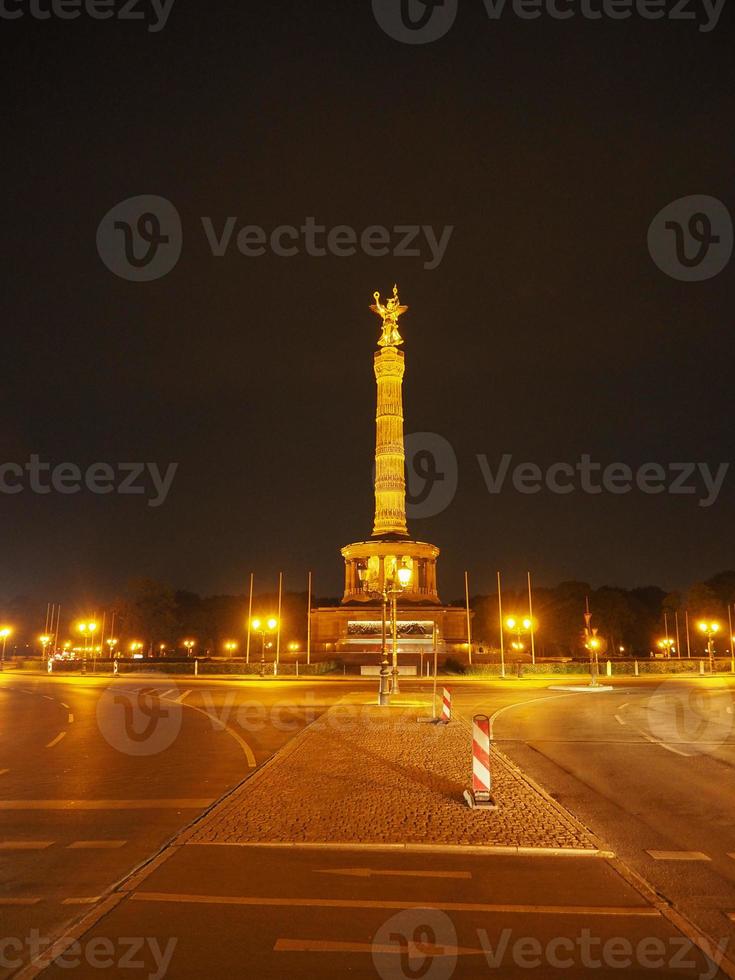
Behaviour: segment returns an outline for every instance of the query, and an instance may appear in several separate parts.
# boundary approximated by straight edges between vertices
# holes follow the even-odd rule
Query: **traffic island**
[[[596,854],[599,846],[575,819],[531,782],[493,746],[490,756],[493,795],[497,810],[469,809],[464,798],[472,773],[472,738],[470,725],[458,718],[447,724],[423,724],[422,708],[395,706],[388,710],[371,705],[341,704],[330,709],[181,837],[177,843],[207,844],[436,846],[485,847],[515,853],[528,851]]]

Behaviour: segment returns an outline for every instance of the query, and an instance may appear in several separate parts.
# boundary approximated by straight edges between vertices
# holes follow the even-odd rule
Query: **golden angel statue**
[[[398,325],[398,318],[408,310],[408,306],[400,304],[397,285],[393,285],[393,297],[388,298],[385,305],[381,303],[379,291],[374,293],[375,304],[369,308],[383,319],[383,332],[378,342],[379,346],[398,346],[404,342],[399,332]]]

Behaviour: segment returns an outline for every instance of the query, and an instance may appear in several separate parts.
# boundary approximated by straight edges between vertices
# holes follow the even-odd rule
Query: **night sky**
[[[440,545],[439,586],[446,601],[462,594],[465,568],[476,592],[493,589],[498,567],[513,585],[531,568],[539,585],[575,578],[601,584],[682,586],[732,566],[735,468],[714,505],[700,508],[701,482],[695,495],[519,493],[508,483],[501,494],[489,495],[476,456],[485,453],[493,470],[504,452],[518,462],[575,464],[585,452],[600,463],[707,462],[713,469],[732,460],[733,263],[705,282],[680,282],[657,267],[647,249],[648,226],[666,204],[689,195],[711,195],[735,215],[735,76],[731,9],[706,33],[693,20],[521,19],[510,10],[492,22],[481,0],[462,0],[454,27],[434,43],[402,44],[382,31],[367,0],[269,0],[263,3],[177,0],[162,31],[148,32],[146,21],[0,19],[5,87],[0,463],[26,464],[33,453],[52,465],[143,462],[179,466],[165,504],[151,508],[145,495],[0,493],[0,598],[28,594],[42,601],[103,602],[140,575],[206,594],[243,592],[253,570],[257,588],[273,588],[280,568],[289,590],[303,590],[311,567],[318,596],[339,594],[343,575],[339,547],[371,536],[375,385],[371,365],[380,325],[368,306],[396,282],[411,311],[403,318],[406,432],[435,432],[451,443],[458,462],[459,486],[449,506],[430,519],[410,521],[412,536]],[[229,215],[267,230],[315,218],[319,225],[455,227],[439,267],[426,269],[427,256],[242,256],[233,243],[223,257],[212,256],[201,218],[221,229]],[[182,258],[168,276],[142,284],[114,276],[97,254],[97,226],[118,202],[137,195],[161,195],[178,209],[184,229]]]

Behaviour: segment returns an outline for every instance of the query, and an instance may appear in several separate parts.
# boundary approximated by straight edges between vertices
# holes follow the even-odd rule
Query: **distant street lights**
[[[193,648],[196,646],[196,641],[191,639],[183,640],[183,646],[186,648],[188,657],[191,657]]]
[[[676,653],[676,648],[674,638],[667,637],[659,640],[657,644],[665,658],[671,658],[672,654]]]
[[[227,655],[231,656],[232,658],[238,649],[238,643],[232,640],[224,641],[223,647]]]
[[[86,661],[90,643],[94,637],[94,633],[97,631],[98,625],[95,621],[83,621],[77,624],[77,629],[83,636],[84,640],[83,655],[82,672],[86,674]]]
[[[134,659],[140,656],[140,652],[143,648],[143,643],[138,641],[132,641],[129,648]]]
[[[714,645],[713,641],[714,637],[720,630],[720,625],[717,621],[705,620],[698,623],[698,628],[707,638],[707,650],[710,662],[710,670],[713,674],[715,669],[714,654]]]
[[[52,642],[52,637],[48,635],[41,635],[39,638],[39,642],[41,643],[42,651],[42,656],[44,660],[48,660],[48,654],[47,652],[49,644]]]
[[[590,654],[591,687],[598,687],[599,665],[599,651],[601,647],[601,641],[596,635],[592,635],[587,640],[585,645]]]
[[[509,615],[505,621],[505,625],[508,631],[514,634],[516,638],[511,644],[511,648],[518,653],[522,652],[525,648],[523,641],[523,637],[534,633],[534,623],[532,619],[528,617],[520,618],[514,615]]]
[[[6,651],[6,645],[8,637],[12,634],[12,629],[9,627],[3,627],[0,631],[0,639],[2,639],[2,646],[0,656],[0,672],[4,670],[4,666]]]
[[[261,635],[261,652],[260,675],[261,677],[265,676],[265,660],[266,636],[274,634],[278,628],[278,619],[272,616],[265,620],[258,617],[252,619],[250,625],[252,631]]]

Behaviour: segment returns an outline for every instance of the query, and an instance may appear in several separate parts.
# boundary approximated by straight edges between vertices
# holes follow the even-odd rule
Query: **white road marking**
[[[50,701],[54,701],[55,699],[52,697],[45,695],[43,695],[43,698]]]
[[[654,850],[648,850],[646,851],[654,860],[661,861],[703,861],[707,862],[712,861],[710,857],[702,852],[694,851],[676,851]]]
[[[67,845],[68,849],[119,849],[127,844],[127,840],[80,840]]]
[[[81,800],[67,799],[43,800],[39,799],[13,800],[0,799],[0,811],[18,811],[31,810],[35,811],[102,810],[190,809],[205,809],[211,806],[216,800],[209,798],[195,799],[191,798],[171,799],[119,800],[103,800],[85,799]]]
[[[366,909],[391,909],[402,910],[416,908],[416,902],[365,900],[351,900],[316,898],[289,898],[226,896],[212,896],[188,894],[136,892],[130,896],[130,900],[157,903],[199,904],[269,907],[284,907]],[[422,903],[420,907],[454,911],[501,913],[601,916],[606,917],[636,917],[659,918],[661,914],[658,909],[648,906],[614,907],[515,905],[497,905],[477,903],[430,902]]]
[[[62,905],[70,906],[77,905],[91,905],[101,900],[99,895],[95,897],[73,898],[69,898],[62,900]]]
[[[627,724],[624,719],[622,719],[618,713],[614,717],[617,722],[622,726],[624,726]]]
[[[192,693],[191,690],[186,690],[188,691],[183,692],[180,696],[175,699],[177,703],[183,703],[190,694]]]
[[[70,710],[70,706],[67,704],[63,702],[60,702],[62,707],[66,709],[66,710]]]
[[[0,841],[0,850],[6,851],[19,850],[43,850],[50,847],[55,843],[52,841],[14,841]]]
[[[68,723],[70,724],[74,722],[74,715],[71,713],[69,713],[68,718]]]
[[[417,943],[410,941],[405,945],[378,944],[324,940],[278,939],[273,948],[273,952],[346,952],[372,954],[377,953],[419,958],[455,957],[459,955],[484,955],[484,950],[451,946],[440,946],[429,943]]]
[[[48,750],[54,747],[58,744],[65,738],[67,733],[65,731],[60,733],[50,742],[45,746]]]
[[[694,753],[687,753],[657,739],[638,729],[637,730],[641,736],[652,744],[659,746],[673,753],[686,758],[693,757]]]
[[[176,692],[176,688],[171,688],[161,694],[160,697],[167,697]]]
[[[343,868],[341,869],[314,869],[317,873],[369,878],[373,876],[436,878],[471,879],[471,872],[465,871],[426,871],[404,870],[376,870],[368,868]]]
[[[0,769],[0,776],[4,775],[10,772],[10,770],[6,768],[4,769]]]
[[[623,711],[625,709],[629,706],[629,702],[625,702],[625,703],[619,706],[619,711]]]
[[[0,898],[0,906],[32,906],[40,903],[43,899],[39,898]]]

